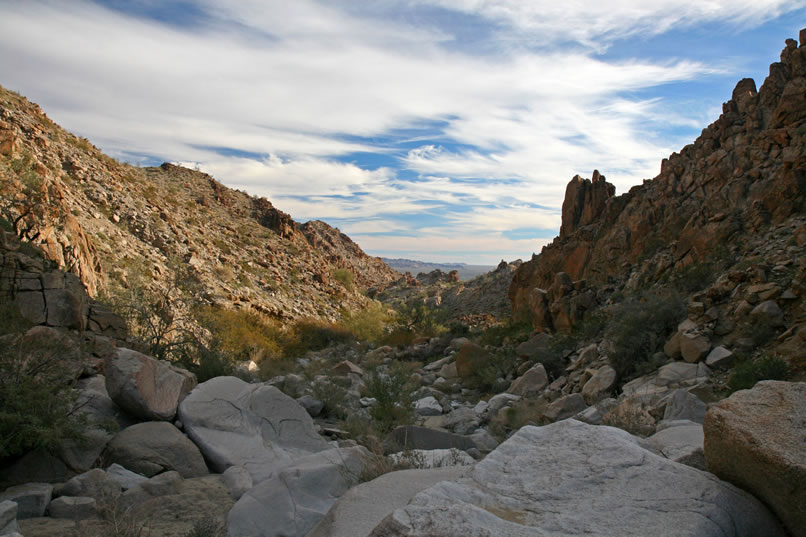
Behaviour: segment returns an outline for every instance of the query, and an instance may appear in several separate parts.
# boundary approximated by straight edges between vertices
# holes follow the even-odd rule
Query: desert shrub
[[[341,326],[316,319],[301,319],[291,325],[285,335],[283,346],[284,354],[288,357],[300,356],[310,351],[320,350],[334,344],[344,343],[353,340],[352,334]]]
[[[411,393],[416,387],[411,379],[411,369],[401,362],[393,362],[387,367],[379,366],[370,369],[365,376],[365,384],[362,395],[376,399],[377,403],[370,408],[370,415],[374,422],[374,426],[379,432],[384,433],[391,431],[396,426],[410,423],[413,419],[413,413]]]
[[[484,345],[492,345],[497,347],[502,345],[506,342],[516,342],[525,341],[533,331],[532,326],[527,320],[515,321],[510,318],[502,324],[491,326],[482,332],[478,339],[479,344]]]
[[[333,382],[327,381],[314,382],[312,386],[313,393],[313,397],[323,403],[322,414],[326,417],[341,419],[347,418],[347,393],[346,389]]]
[[[37,448],[52,449],[58,447],[65,439],[79,439],[85,422],[82,415],[78,414],[76,403],[77,393],[71,388],[80,370],[76,362],[81,353],[75,348],[69,348],[70,342],[66,340],[24,336],[15,330],[25,326],[18,313],[6,302],[2,307],[0,331],[6,334],[0,340],[0,457],[16,456]]]
[[[647,373],[657,366],[653,361],[653,356],[662,346],[686,313],[686,309],[681,298],[676,293],[659,291],[632,297],[613,307],[610,312],[610,321],[605,330],[605,336],[612,346],[609,355],[610,365],[614,368],[622,382],[632,377]]]
[[[348,331],[359,341],[367,342],[365,341],[375,342],[380,341],[383,337],[386,331],[386,327],[391,320],[389,313],[381,303],[373,301],[363,309],[353,312],[345,311],[340,322],[341,327]]]
[[[424,305],[413,303],[401,306],[397,311],[391,324],[391,330],[386,336],[384,342],[390,345],[405,346],[410,345],[418,338],[429,338],[438,336],[447,332],[447,328],[440,322],[435,312]]]
[[[740,390],[752,388],[757,382],[764,380],[787,380],[790,376],[790,368],[788,363],[783,359],[774,355],[765,354],[756,360],[746,360],[739,363],[732,370],[731,375],[728,381],[728,388],[730,393]]]
[[[333,278],[343,285],[347,290],[352,290],[354,285],[354,275],[350,270],[346,269],[338,269],[333,272]]]
[[[182,537],[226,537],[227,530],[223,521],[216,517],[212,516],[206,516],[201,519],[195,520],[193,523],[192,528],[182,535]]]
[[[514,404],[503,412],[491,417],[489,425],[489,432],[502,441],[506,438],[511,431],[516,431],[527,424],[542,425],[545,421],[541,418],[548,405],[548,401],[541,399],[522,399]]]
[[[210,341],[209,348],[216,351],[225,357],[231,362],[247,360],[252,360],[259,363],[265,358],[279,356],[282,352],[282,343],[283,335],[281,327],[275,322],[250,311],[230,309],[210,306],[204,306],[196,310],[195,316],[200,325],[208,331]]]

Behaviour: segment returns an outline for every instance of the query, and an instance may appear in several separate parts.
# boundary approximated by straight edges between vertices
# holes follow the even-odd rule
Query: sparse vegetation
[[[683,301],[676,293],[665,291],[655,291],[632,297],[611,308],[610,312],[610,320],[605,331],[605,337],[610,342],[611,348],[609,355],[610,364],[616,371],[622,383],[633,377],[650,372],[660,365],[653,361],[653,355],[661,349],[667,338],[675,329],[680,320],[685,317],[686,311]]]
[[[354,274],[350,270],[346,269],[338,269],[333,272],[333,276],[335,280],[342,284],[343,287],[349,291],[353,290],[354,282]]]
[[[393,362],[388,366],[380,366],[370,369],[365,376],[365,386],[362,395],[375,399],[377,403],[370,408],[370,415],[373,421],[373,425],[378,432],[385,433],[390,431],[397,426],[410,423],[413,419],[413,414],[411,393],[415,387],[411,379],[411,366],[398,362]]]
[[[83,417],[77,413],[76,396],[72,386],[80,371],[80,351],[67,339],[54,339],[51,334],[23,336],[23,331],[31,325],[22,317],[14,304],[4,299],[0,303],[0,359],[0,457],[16,456],[37,448],[54,449],[67,439],[79,439],[84,424]]]
[[[739,390],[752,388],[756,383],[762,380],[787,380],[790,376],[790,368],[788,363],[783,359],[777,356],[768,354],[764,354],[755,360],[750,359],[740,362],[733,368],[728,383],[729,394]]]

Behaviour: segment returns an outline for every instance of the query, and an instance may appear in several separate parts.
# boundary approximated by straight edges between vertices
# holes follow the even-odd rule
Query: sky
[[[531,257],[558,234],[565,186],[577,174],[588,178],[596,168],[622,193],[659,173],[661,159],[694,140],[703,128],[715,120],[739,79],[751,77],[759,87],[785,44],[806,26],[806,0],[276,0],[0,0],[0,84],[37,102],[54,121],[119,159],[141,166],[171,161],[204,170],[226,185],[266,198],[300,222],[318,218],[344,231],[370,255],[487,265]]]

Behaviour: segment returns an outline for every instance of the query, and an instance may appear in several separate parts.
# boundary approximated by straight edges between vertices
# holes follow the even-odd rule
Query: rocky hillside
[[[730,275],[729,281],[749,285],[777,282],[778,293],[785,293],[791,284],[796,295],[803,275],[802,247],[806,244],[806,228],[802,222],[806,190],[806,34],[802,33],[800,46],[791,38],[759,90],[752,79],[740,80],[720,116],[693,142],[663,161],[660,174],[620,196],[597,170],[590,180],[575,176],[568,185],[562,209],[561,235],[517,271],[509,291],[516,317],[531,319],[536,328],[566,330],[577,324],[588,310],[605,301],[613,291],[630,292],[677,280],[692,280],[703,290],[721,275]],[[703,300],[706,310],[737,288],[730,284],[711,289]]]
[[[377,258],[368,257],[350,238],[320,221],[300,225],[269,202],[226,187],[207,174],[166,163],[159,167],[140,168],[122,164],[102,153],[88,141],[71,135],[50,120],[37,105],[0,87],[0,200],[5,218],[16,224],[16,231],[42,247],[59,266],[79,276],[92,297],[145,281],[150,286],[169,286],[185,268],[201,287],[201,294],[208,302],[231,307],[241,307],[279,318],[291,319],[303,317],[336,318],[341,308],[358,309],[366,302],[359,289],[380,285],[400,276]]]

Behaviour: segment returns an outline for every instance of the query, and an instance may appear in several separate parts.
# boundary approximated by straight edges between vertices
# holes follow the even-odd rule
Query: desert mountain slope
[[[231,307],[236,305],[281,318],[317,317],[333,319],[342,308],[356,309],[366,301],[359,288],[382,285],[400,276],[378,259],[366,255],[351,239],[321,221],[300,225],[269,202],[226,187],[207,174],[169,164],[144,169],[121,163],[103,154],[88,141],[71,135],[49,119],[39,106],[14,93],[0,88],[0,188],[5,216],[12,221],[29,211],[18,223],[18,231],[28,230],[28,237],[44,248],[50,258],[79,276],[92,295],[104,294],[116,286],[130,286],[137,280],[152,286],[169,286],[179,271],[187,270],[200,285],[205,301]]]
[[[696,140],[662,162],[660,175],[616,197],[614,188],[595,170],[591,180],[575,177],[568,185],[562,211],[563,221],[560,236],[518,270],[509,291],[516,316],[532,317],[536,326],[548,326],[559,309],[581,310],[592,306],[595,292],[581,291],[584,287],[609,285],[629,291],[668,280],[700,266],[748,256],[764,233],[803,212],[806,190],[806,32],[801,32],[800,44],[789,38],[778,62],[771,64],[768,78],[757,92],[753,79],[740,80],[720,116]],[[556,301],[562,296],[575,295],[564,306]],[[579,311],[565,311],[561,317],[578,316]],[[566,283],[555,280],[558,273],[565,273]],[[793,237],[791,246],[802,246]],[[768,259],[773,267],[778,261]]]

